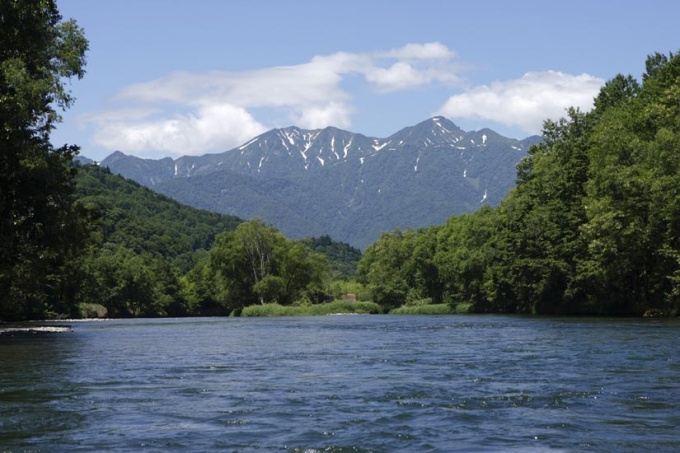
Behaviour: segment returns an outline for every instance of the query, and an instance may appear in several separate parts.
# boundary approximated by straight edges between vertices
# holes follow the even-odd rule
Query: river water
[[[621,320],[495,316],[393,316],[361,315],[290,318],[219,318],[72,322],[72,332],[11,335],[0,335],[0,451],[198,451],[288,452],[561,451],[680,451],[680,320]]]

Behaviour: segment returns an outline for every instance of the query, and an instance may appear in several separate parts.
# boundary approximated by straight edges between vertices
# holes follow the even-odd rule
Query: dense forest
[[[60,317],[132,317],[227,315],[252,303],[310,304],[330,297],[332,279],[350,279],[362,254],[347,244],[336,242],[327,237],[290,241],[257,218],[247,222],[237,218],[188,207],[95,165],[76,164],[73,191],[74,201],[86,215],[83,253],[65,263],[67,272],[56,291],[46,290],[44,304],[26,304],[26,311],[5,312],[5,319]],[[252,252],[261,254],[266,267],[259,268],[260,256],[250,256],[247,242],[253,238]],[[257,274],[252,273],[253,258],[257,258]]]
[[[331,278],[347,278],[360,259],[360,252],[346,244],[335,242],[328,237],[291,241],[258,219],[245,222],[238,218],[190,208],[97,166],[79,166],[75,181],[75,199],[91,213],[91,227],[90,246],[77,267],[80,275],[70,281],[79,286],[72,293],[72,316],[162,316],[225,315],[254,303],[280,302],[284,304],[317,302],[325,298]]]
[[[544,122],[543,142],[532,147],[517,169],[516,187],[497,208],[484,207],[473,214],[452,217],[444,224],[422,229],[386,232],[364,252],[324,237],[292,241],[258,218],[249,221],[189,208],[93,165],[80,165],[73,160],[80,150],[72,144],[54,148],[49,137],[59,119],[58,109],[67,109],[73,101],[66,82],[83,76],[87,41],[75,21],[63,21],[53,1],[0,2],[0,223],[0,321],[62,317],[234,315],[253,313],[252,307],[270,307],[262,312],[294,313],[288,309],[316,307],[345,295],[345,301],[329,307],[363,312],[426,313],[462,312],[639,316],[679,316],[680,307],[680,55],[650,55],[641,81],[620,74],[603,86],[590,113],[569,108],[564,119]],[[329,310],[309,310],[296,313],[323,313]]]
[[[588,114],[571,108],[564,119],[544,122],[543,143],[532,147],[528,156],[518,165],[516,187],[497,209],[483,208],[473,214],[450,218],[445,225],[412,231],[386,233],[367,249],[359,267],[359,279],[371,287],[375,301],[386,307],[398,306],[425,297],[434,303],[469,304],[474,312],[640,316],[678,316],[680,307],[680,56],[656,54],[649,56],[641,83],[630,76],[618,75],[604,85]]]

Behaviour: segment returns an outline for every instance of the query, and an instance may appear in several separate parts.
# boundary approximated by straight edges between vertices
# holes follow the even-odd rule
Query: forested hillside
[[[96,213],[101,226],[96,238],[103,244],[113,244],[131,249],[135,254],[150,254],[167,260],[182,273],[188,272],[196,263],[197,256],[203,256],[201,252],[211,248],[218,233],[234,229],[243,221],[236,217],[192,208],[148,189],[135,182],[113,174],[107,168],[91,165],[79,165],[76,180],[76,195],[80,203]],[[345,243],[335,241],[327,235],[316,238],[305,238],[300,241],[312,250],[326,256],[336,278],[352,278],[355,274],[357,265],[361,257],[361,251]]]
[[[371,286],[374,300],[389,308],[423,298],[454,304],[470,303],[473,311],[507,313],[676,316],[680,313],[680,56],[656,54],[648,58],[642,82],[622,74],[607,82],[595,100],[595,110],[586,113],[570,108],[565,119],[544,122],[543,143],[533,147],[518,167],[517,186],[497,208],[482,208],[473,214],[451,217],[446,224],[421,230],[386,233],[367,249],[358,269],[361,280]]]
[[[305,238],[300,241],[314,251],[323,254],[328,258],[334,278],[345,279],[350,279],[356,276],[356,269],[362,255],[360,250],[343,242],[333,241],[329,236],[325,235],[317,238]]]
[[[290,305],[301,298],[308,301],[320,301],[326,298],[331,268],[336,278],[352,275],[360,256],[360,251],[326,237],[294,241],[284,238],[278,231],[258,220],[244,222],[237,218],[188,207],[97,166],[79,166],[76,181],[76,198],[93,216],[90,250],[78,267],[79,275],[75,276],[73,294],[75,316],[147,316],[226,315],[249,304],[276,301]]]
[[[149,190],[132,181],[113,174],[107,169],[92,165],[79,166],[76,178],[76,195],[80,203],[95,213],[99,223],[96,238],[99,248],[124,247],[139,255],[148,254],[155,257],[164,259],[183,273],[191,269],[195,263],[195,252],[202,250],[208,250],[214,242],[216,235],[221,232],[235,229],[242,220],[236,217],[214,213],[185,206],[167,197]]]
[[[256,219],[248,222],[234,217],[191,208],[95,165],[75,165],[74,204],[84,215],[80,234],[84,251],[79,257],[65,257],[63,278],[44,294],[46,304],[26,307],[32,311],[28,316],[21,310],[5,312],[5,319],[60,317],[133,317],[225,315],[250,304],[275,301],[288,304],[302,300],[306,303],[318,302],[326,299],[331,278],[350,278],[361,255],[358,250],[325,237],[293,241],[285,238],[273,228]],[[267,263],[252,273],[255,253]],[[249,250],[247,240],[255,240],[255,249]]]
[[[71,315],[76,316],[140,316],[185,315],[191,312],[182,293],[180,278],[206,256],[218,233],[235,229],[241,220],[235,217],[216,214],[187,207],[94,165],[78,166],[75,195],[79,203],[91,213],[90,240],[88,251],[76,267],[77,273],[72,277]]]

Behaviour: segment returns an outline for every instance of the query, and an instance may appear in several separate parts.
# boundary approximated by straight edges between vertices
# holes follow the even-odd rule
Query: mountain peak
[[[431,118],[427,120],[423,121],[423,123],[432,122],[437,123],[441,123],[447,126],[451,126],[453,128],[457,129],[458,127],[457,125],[445,117],[440,115]]]
[[[117,150],[108,156],[108,158],[115,158],[126,157],[128,156],[124,153],[118,150]]]
[[[415,125],[416,128],[430,128],[435,127],[443,130],[447,132],[458,133],[462,134],[464,131],[461,129],[454,123],[448,119],[442,116],[435,116]]]
[[[449,120],[442,116],[436,116],[409,127],[405,128],[394,134],[387,139],[395,143],[426,147],[443,144],[452,144],[458,142],[463,136],[465,132]]]

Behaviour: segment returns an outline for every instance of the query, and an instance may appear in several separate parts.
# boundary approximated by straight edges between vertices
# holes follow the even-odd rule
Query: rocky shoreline
[[[39,334],[44,333],[59,333],[72,332],[73,330],[70,326],[60,325],[42,325],[20,324],[0,324],[0,336],[6,335],[10,336]]]

